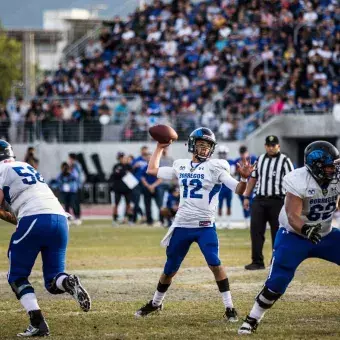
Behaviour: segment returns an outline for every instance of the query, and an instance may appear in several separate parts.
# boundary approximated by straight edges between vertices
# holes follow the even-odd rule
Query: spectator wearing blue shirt
[[[57,181],[58,188],[60,193],[61,199],[65,206],[65,211],[70,214],[70,208],[72,208],[74,214],[76,219],[79,219],[79,211],[76,204],[78,189],[78,184],[77,179],[71,172],[70,166],[64,161],[61,166],[61,172],[57,178],[56,183]]]
[[[247,146],[243,145],[239,148],[239,152],[240,156],[234,160],[234,164],[240,163],[241,164],[245,161],[247,161],[253,164],[257,161],[257,157],[254,155],[249,154],[249,152]],[[251,207],[253,200],[253,194],[251,195],[249,206],[249,210],[244,209],[243,207],[243,203],[244,199],[243,195],[239,195],[240,200],[242,205],[246,228],[247,227],[249,226],[249,221],[251,209]],[[240,176],[237,174],[236,172],[236,176]]]
[[[151,206],[152,208],[152,199],[154,199],[156,203],[159,210],[159,220],[163,221],[163,217],[161,216],[160,211],[162,204],[163,198],[159,189],[159,187],[162,182],[162,180],[152,175],[147,174],[147,165],[143,168],[141,177],[142,189],[144,200],[145,210],[147,222],[148,225],[152,226],[154,221],[152,215]],[[147,161],[151,160],[150,159],[151,155],[150,152],[147,157]]]
[[[75,219],[74,223],[77,225],[81,225],[81,215],[80,198],[82,186],[84,182],[84,180],[83,171],[81,166],[77,159],[77,155],[74,153],[70,153],[69,156],[69,165],[71,174],[72,174],[76,181],[76,191],[77,193],[75,198],[74,199],[74,209]]]
[[[140,183],[133,189],[132,194],[132,198],[134,206],[133,219],[134,224],[137,220],[138,215],[144,216],[142,209],[141,209],[139,204],[142,191],[142,186],[141,181],[142,175],[143,177],[144,170],[147,166],[148,163],[147,158],[149,154],[149,151],[147,146],[142,146],[141,149],[141,155],[133,160],[131,165],[132,165],[134,175]]]

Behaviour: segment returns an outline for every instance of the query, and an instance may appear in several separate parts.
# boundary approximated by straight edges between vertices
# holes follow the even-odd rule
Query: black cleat
[[[150,300],[147,304],[142,307],[135,313],[135,317],[144,317],[153,312],[160,311],[163,309],[163,304],[159,305],[160,306],[155,306],[152,304],[152,300]]]
[[[224,316],[228,322],[232,322],[233,323],[238,321],[238,316],[237,312],[235,308],[231,308],[227,307]]]
[[[91,308],[91,299],[89,295],[85,289],[82,286],[79,279],[76,275],[70,275],[63,281],[63,285],[64,287],[66,292],[70,294],[79,304],[81,309],[86,312],[88,312]]]
[[[247,335],[251,334],[255,332],[257,328],[259,323],[256,319],[251,317],[248,315],[244,321],[242,325],[239,329],[238,332],[239,335]]]
[[[38,337],[49,336],[49,329],[48,325],[42,315],[41,311],[39,310],[29,311],[30,321],[31,323],[25,331],[16,335],[19,337]]]
[[[252,263],[245,266],[246,271],[247,270],[261,270],[265,269],[265,267],[263,263],[262,264],[256,263]]]

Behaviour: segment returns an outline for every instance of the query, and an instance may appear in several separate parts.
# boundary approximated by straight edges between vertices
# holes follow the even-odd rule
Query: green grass
[[[49,323],[53,339],[239,339],[236,333],[241,321],[236,324],[228,324],[222,321],[223,308],[213,277],[206,265],[203,257],[196,245],[192,247],[166,298],[165,309],[160,313],[142,320],[136,320],[133,316],[134,312],[152,296],[165,260],[165,250],[159,244],[166,231],[159,228],[135,227],[113,228],[105,221],[88,221],[83,226],[70,229],[70,242],[67,255],[69,272],[78,273],[91,295],[93,302],[93,310],[88,313],[80,312],[76,304],[65,295],[59,296],[50,296],[43,288],[40,258],[37,262],[30,280],[36,289],[39,301]],[[264,318],[254,339],[340,339],[340,304],[339,271],[338,266],[320,260],[309,260],[302,264],[285,295]],[[223,264],[228,268],[233,298],[240,315],[244,317],[251,307],[256,293],[260,290],[268,271],[247,272],[242,267],[250,261],[250,249],[249,230],[220,230],[219,234],[220,240],[220,253]],[[20,304],[15,298],[6,280],[7,262],[7,249],[10,236],[14,229],[8,225],[0,224],[0,339],[14,339],[17,332],[23,330],[27,325],[27,318]],[[266,262],[270,261],[270,243],[266,242],[265,252]]]

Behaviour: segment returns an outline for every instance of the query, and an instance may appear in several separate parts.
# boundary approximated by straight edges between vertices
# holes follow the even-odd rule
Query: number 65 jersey
[[[323,236],[327,235],[332,229],[331,225],[334,212],[335,212],[340,191],[340,182],[331,182],[327,188],[321,188],[305,166],[292,171],[284,177],[283,184],[287,192],[299,197],[303,200],[303,206],[301,218],[307,224],[312,224],[310,225],[321,223],[322,228],[320,234]],[[285,206],[283,206],[279,216],[280,225],[290,231],[295,232],[293,228],[289,224]]]
[[[58,200],[45,182],[43,177],[31,166],[27,163],[15,161],[4,161],[0,163],[0,189],[3,190],[4,196],[4,200],[18,219],[25,216],[40,214],[52,214],[67,215]]]
[[[218,194],[221,188],[222,183],[221,178],[223,178],[223,183],[227,185],[234,192],[238,183],[230,174],[230,168],[229,163],[225,160],[217,159],[213,159],[200,163],[193,163],[188,159],[175,160],[173,167],[161,167],[158,171],[158,178],[167,179],[171,179],[177,177],[180,189],[180,201],[179,208],[177,212],[172,227],[196,228],[201,227],[213,227],[215,220],[215,216],[218,200]]]

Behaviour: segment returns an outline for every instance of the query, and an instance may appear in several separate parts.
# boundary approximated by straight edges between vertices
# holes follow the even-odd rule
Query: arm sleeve
[[[231,189],[234,193],[239,182],[235,179],[228,173],[224,172],[226,173],[221,173],[221,175],[219,177],[220,182],[224,184],[230,189]]]
[[[297,184],[293,179],[291,176],[285,176],[283,179],[283,186],[286,191],[302,199],[304,198],[304,195],[303,190],[301,190]]]
[[[168,180],[170,180],[174,178],[175,176],[175,171],[173,167],[160,167],[158,170],[157,174],[157,178]]]

